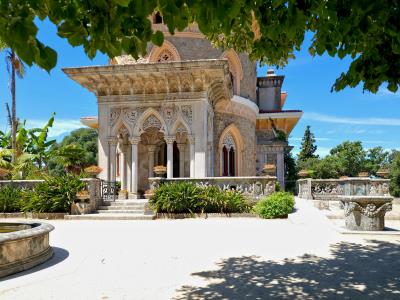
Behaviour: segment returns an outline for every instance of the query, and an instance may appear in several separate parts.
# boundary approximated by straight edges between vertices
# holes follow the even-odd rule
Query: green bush
[[[6,186],[0,187],[0,212],[16,212],[20,211],[22,195],[23,191],[19,188],[7,185]]]
[[[22,208],[23,211],[28,212],[70,212],[71,203],[76,199],[76,193],[84,189],[85,183],[81,181],[79,177],[71,175],[66,175],[64,176],[47,178],[44,182],[38,184],[33,191],[26,192],[25,197],[25,202]]]
[[[249,212],[249,206],[242,195],[238,192],[229,190],[225,191],[221,191],[218,187],[212,186],[199,187],[192,183],[188,182],[179,182],[177,183],[169,183],[163,184],[156,190],[154,195],[150,200],[150,204],[156,212],[177,213],[232,213]]]
[[[294,205],[294,197],[292,194],[285,192],[276,192],[258,202],[253,209],[255,213],[259,215],[260,217],[269,219],[272,218],[278,218],[286,216],[293,211]]]

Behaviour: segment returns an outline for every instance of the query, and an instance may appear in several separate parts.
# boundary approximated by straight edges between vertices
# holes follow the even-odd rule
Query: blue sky
[[[341,60],[327,56],[313,58],[309,55],[305,44],[295,60],[290,61],[287,67],[275,71],[281,75],[285,75],[283,90],[289,92],[284,109],[300,109],[304,111],[304,115],[290,136],[290,144],[294,146],[294,153],[298,152],[305,127],[309,124],[317,139],[318,153],[323,156],[327,154],[331,148],[345,140],[361,140],[365,148],[380,146],[386,149],[400,149],[400,93],[393,94],[383,86],[377,94],[363,92],[361,86],[353,89],[348,88],[338,93],[331,93],[330,89],[335,79],[349,66],[349,59]],[[17,82],[17,113],[20,119],[26,119],[30,126],[42,126],[54,111],[57,115],[54,128],[51,133],[52,137],[62,136],[67,132],[80,127],[79,117],[97,115],[96,99],[92,94],[71,80],[60,69],[64,67],[69,67],[108,64],[108,58],[104,55],[98,54],[95,59],[91,60],[86,56],[81,48],[73,48],[67,42],[56,35],[55,27],[47,21],[39,24],[39,38],[52,47],[58,52],[58,62],[56,67],[50,74],[36,67],[27,68],[25,79]],[[0,130],[7,129],[6,120],[5,102],[10,100],[8,85],[8,79],[3,53],[0,58],[0,115]],[[263,77],[266,73],[266,67],[258,68],[258,75]]]

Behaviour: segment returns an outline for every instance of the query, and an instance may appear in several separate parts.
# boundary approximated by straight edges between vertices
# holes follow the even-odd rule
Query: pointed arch
[[[170,130],[171,132],[171,134],[176,134],[178,129],[181,127],[182,127],[186,130],[187,134],[191,134],[191,130],[190,127],[180,115],[176,121],[175,121]]]
[[[242,65],[240,59],[238,55],[233,49],[229,49],[229,50],[224,51],[221,56],[224,60],[224,58],[228,60],[229,70],[232,78],[233,86],[233,93],[237,95],[240,95],[240,83],[243,78],[243,70]]]
[[[160,125],[159,127],[159,131],[165,133],[163,134],[168,134],[166,124],[164,120],[159,112],[153,108],[148,108],[140,117],[137,123],[138,124],[135,128],[134,135],[139,136],[144,130],[146,125],[145,123],[152,117],[157,119]],[[156,121],[154,120],[152,119],[152,121]]]
[[[160,47],[154,46],[151,51],[149,57],[148,62],[160,62],[177,61],[181,61],[181,58],[179,53],[175,46],[170,42],[168,40],[164,40],[164,44]]]
[[[113,126],[112,125],[110,137],[111,136],[115,136],[116,137],[121,129],[125,127],[128,131],[129,136],[132,136],[133,132],[133,131],[131,127],[124,119],[121,113]]]
[[[218,149],[218,156],[220,159],[220,176],[241,176],[242,174],[243,156],[244,144],[242,136],[239,130],[236,125],[232,123],[224,129],[220,136],[219,140]],[[229,166],[229,168],[234,168],[234,172],[230,173],[228,170],[227,163]]]

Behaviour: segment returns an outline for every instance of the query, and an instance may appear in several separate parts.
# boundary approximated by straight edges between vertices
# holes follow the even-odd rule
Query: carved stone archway
[[[222,176],[242,176],[243,145],[244,145],[241,133],[234,123],[226,127],[222,133],[219,140],[218,151],[218,155],[220,163],[219,170],[220,168],[219,175]]]
[[[179,53],[175,46],[170,42],[166,40],[165,40],[162,46],[160,47],[154,46],[151,51],[149,57],[148,61],[151,62],[164,62],[177,61],[181,61],[181,58]]]

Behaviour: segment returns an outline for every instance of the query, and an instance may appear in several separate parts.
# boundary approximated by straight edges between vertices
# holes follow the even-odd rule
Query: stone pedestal
[[[380,231],[384,230],[385,224],[385,214],[392,209],[392,203],[393,198],[389,196],[343,196],[339,198],[344,207],[345,221],[346,228],[350,230],[361,231]]]

